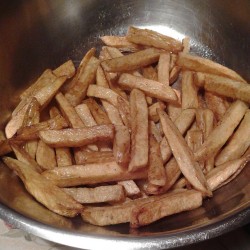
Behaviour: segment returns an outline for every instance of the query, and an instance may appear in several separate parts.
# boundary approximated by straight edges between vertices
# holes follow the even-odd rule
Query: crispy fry
[[[120,185],[112,185],[108,186],[101,186],[93,188],[64,188],[63,191],[64,191],[68,194],[75,200],[80,203],[93,203],[114,202],[120,202],[125,200],[125,193],[122,186]]]
[[[246,150],[247,150],[250,145],[250,110],[248,110],[245,115],[242,121],[234,134],[230,139],[227,145],[226,146],[219,154],[216,158],[215,165],[217,166],[222,164],[228,161],[234,160],[242,156]]]
[[[90,184],[94,184],[107,182],[114,181],[128,180],[145,179],[147,176],[147,171],[145,168],[138,171],[132,172],[128,172],[127,170],[120,166],[114,161],[113,162],[99,163],[88,164],[82,165],[76,165],[58,168],[53,169],[44,171],[42,174],[44,176],[60,187],[66,187],[82,185]]]
[[[118,125],[116,126],[123,125],[123,121],[121,117],[117,108],[108,102],[104,100],[101,101],[104,108],[109,118],[109,119],[113,125]]]
[[[195,153],[195,159],[198,160],[203,160],[207,159],[211,156],[215,155],[222,147],[226,142],[240,122],[248,108],[246,104],[239,100],[233,103],[229,108],[222,119],[220,123],[217,125],[206,139],[202,145]]]
[[[65,96],[73,107],[77,105],[85,98],[87,90],[89,85],[94,83],[95,79],[96,72],[100,62],[97,58],[93,57],[92,56],[84,68],[82,74],[80,74],[78,79],[74,85],[65,93]]]
[[[106,87],[104,88],[109,88],[109,84],[107,79],[106,78],[105,74],[100,64],[97,69],[96,76],[96,84],[99,86]]]
[[[133,118],[131,121],[131,157],[129,165],[129,171],[133,171],[137,170],[146,166],[148,162],[148,110],[146,101],[144,93],[136,89],[132,89],[130,96],[130,113]]]
[[[199,104],[198,105],[198,100],[197,89],[194,83],[193,82],[193,73],[189,71],[183,71],[182,74],[182,109],[194,108],[198,108]]]
[[[115,159],[112,151],[88,151],[84,150],[81,154],[76,154],[75,156],[75,160],[77,165],[95,163],[99,163],[110,162],[115,161]]]
[[[77,113],[86,127],[89,127],[97,125],[97,124],[92,115],[89,108],[88,108],[87,104],[83,104],[85,103],[81,104],[75,107],[75,109]]]
[[[170,72],[169,77],[169,85],[170,85],[174,84],[177,80],[181,71],[181,68],[178,66],[174,66]]]
[[[135,206],[132,210],[131,213],[130,227],[135,228],[142,226],[147,225],[162,218],[167,216],[185,211],[192,210],[201,206],[202,204],[202,196],[200,192],[192,190],[180,192],[172,193],[165,197],[153,202],[149,202],[145,204]]]
[[[84,128],[78,128],[74,129],[72,128],[57,130],[52,130],[54,129],[49,130],[39,131],[39,136],[44,142],[50,146],[55,147],[79,147],[99,141],[108,141],[113,140],[114,136],[114,129],[113,125],[98,125],[96,126]]]
[[[176,103],[177,101],[177,97],[175,93],[172,88],[168,86],[158,82],[141,77],[137,77],[130,74],[124,73],[119,77],[118,84],[124,88],[128,89],[132,89],[136,88],[144,92],[148,96],[157,98],[163,101]]]
[[[135,52],[143,48],[140,46],[136,44],[129,42],[126,37],[118,36],[103,36],[99,38],[104,42],[102,43],[104,43],[108,46],[114,47],[119,49],[120,50],[124,52]]]
[[[151,132],[154,136],[158,143],[160,143],[162,140],[162,136],[159,129],[153,121],[149,121],[149,128]]]
[[[140,196],[141,194],[141,192],[139,188],[133,180],[127,180],[125,181],[119,181],[118,184],[124,187],[126,195],[126,196],[135,198],[136,197]]]
[[[128,128],[125,126],[115,126],[115,133],[113,149],[113,153],[117,163],[122,166],[125,167],[127,167],[130,160],[130,154],[129,156],[130,148],[130,134]]]
[[[187,145],[179,130],[168,117],[164,111],[158,110],[159,115],[163,130],[165,135],[167,139],[173,154],[179,166],[181,171],[183,174],[193,186],[195,188],[200,191],[204,194],[210,196],[212,195],[211,191],[207,187],[206,180],[200,168],[197,163],[194,159],[194,155]]]
[[[183,53],[189,53],[190,51],[190,37],[186,37],[182,39],[183,51]]]
[[[175,121],[180,115],[182,111],[181,105],[177,104],[168,103],[167,106],[167,113],[172,121],[175,122]]]
[[[178,52],[182,50],[182,43],[170,37],[166,36],[154,31],[146,29],[141,29],[130,26],[127,33],[126,38],[131,42],[142,45],[151,46],[168,51],[174,52],[174,53]]]
[[[41,175],[32,169],[29,164],[25,163],[19,161],[8,157],[4,157],[4,162],[8,167],[16,172],[23,182],[28,192],[34,196],[38,201],[54,212],[61,215],[69,217],[73,217],[82,211],[83,207],[67,194],[53,184]]]
[[[159,117],[157,111],[157,109],[162,109],[163,111],[166,107],[166,105],[162,102],[158,101],[160,102],[156,102],[153,104],[148,108],[149,112],[149,119],[155,122],[158,122],[159,121]]]
[[[170,54],[169,52],[165,52],[160,54],[158,65],[158,81],[164,84],[169,85],[169,81],[170,75],[169,76],[170,68]]]
[[[180,52],[176,62],[178,66],[182,67],[182,68],[187,70],[201,72],[227,77],[231,79],[236,80],[241,82],[245,82],[245,80],[235,72],[232,70],[224,66],[212,61],[211,60],[192,55],[186,53]]]
[[[141,67],[144,67],[158,61],[160,54],[159,50],[153,48],[149,48],[149,49],[142,50],[122,57],[113,58],[102,62],[101,65],[105,71],[110,72],[119,72],[130,71],[135,70]]]
[[[173,191],[174,190],[186,187],[188,184],[188,182],[186,178],[184,177],[180,178],[172,187]]]
[[[148,79],[151,80],[158,81],[158,76],[156,70],[151,66],[146,66],[148,67],[144,67],[142,70],[143,74],[143,77]]]
[[[70,78],[74,76],[75,74],[75,68],[73,63],[72,60],[69,60],[67,61],[54,70],[53,69],[53,74],[54,74],[58,77],[63,76],[67,76],[67,78]]]

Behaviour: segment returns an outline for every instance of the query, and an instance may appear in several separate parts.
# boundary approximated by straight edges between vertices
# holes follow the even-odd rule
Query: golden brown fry
[[[213,169],[207,174],[206,179],[207,177],[207,182],[211,190],[215,190],[222,186],[226,184],[233,179],[239,174],[249,161],[250,159],[250,150],[244,155],[241,158],[228,161],[220,165]]]
[[[152,46],[156,48],[162,49],[176,53],[182,50],[182,46],[181,42],[177,41],[177,40],[154,31],[146,29],[141,29],[134,27],[130,26],[127,33],[126,37],[129,41],[134,43],[137,44],[149,46]]]
[[[84,104],[81,104],[75,107],[75,109],[77,113],[86,127],[89,127],[97,125],[97,124],[92,115],[89,108],[88,108],[87,104],[83,103]]]
[[[83,146],[99,141],[108,141],[113,140],[114,136],[114,129],[113,125],[98,125],[96,126],[84,128],[78,128],[74,129],[72,128],[57,130],[53,129],[49,130],[44,130],[39,132],[39,137],[47,144],[53,147],[79,147]]]
[[[58,77],[63,76],[67,76],[67,78],[70,78],[74,76],[75,74],[75,68],[73,63],[72,60],[69,60],[67,61],[54,70],[53,69],[53,74],[54,74]]]
[[[170,87],[159,82],[158,82],[140,77],[134,76],[130,74],[124,73],[119,77],[118,84],[122,87],[126,89],[132,89],[136,88],[144,92],[148,96],[157,98],[163,101],[176,103],[178,99],[177,98],[176,94],[171,87]]]
[[[71,153],[69,148],[65,147],[66,148],[57,148],[55,149],[56,157],[57,166],[60,167],[69,166],[73,164],[72,157]]]
[[[141,192],[139,188],[133,180],[128,180],[124,181],[119,181],[118,184],[124,187],[124,188],[126,195],[126,196],[134,198],[135,197],[137,197],[141,195]]]
[[[239,126],[231,138],[226,146],[219,154],[216,158],[215,165],[217,166],[222,164],[228,161],[237,159],[243,155],[245,151],[249,148],[250,144],[250,110],[248,110],[245,115]]]
[[[106,87],[104,88],[109,88],[109,84],[108,80],[107,80],[104,72],[100,64],[97,69],[96,76],[96,84],[99,86]]]
[[[130,96],[130,110],[131,118],[131,157],[129,165],[129,171],[133,171],[137,170],[146,166],[148,162],[148,110],[146,101],[144,93],[137,89],[132,89]]]
[[[87,90],[89,85],[94,83],[97,69],[99,65],[100,61],[96,58],[92,56],[83,70],[75,84],[65,93],[65,96],[73,107],[79,104],[85,98]]]
[[[127,170],[120,166],[114,161],[113,162],[99,163],[88,164],[82,165],[76,165],[58,168],[53,169],[44,171],[42,175],[57,185],[61,187],[66,187],[82,185],[91,184],[95,184],[114,181],[128,180],[145,179],[147,176],[147,171],[145,168],[138,171],[132,172],[128,172]]]
[[[87,150],[83,151],[82,150],[81,154],[75,154],[75,160],[77,165],[94,163],[98,163],[111,162],[115,161],[115,159],[112,151],[85,151]]]
[[[57,115],[57,116],[53,118],[46,121],[42,122],[29,126],[24,127],[18,130],[17,132],[17,136],[12,139],[18,141],[26,141],[36,139],[40,138],[39,137],[38,135],[39,131],[53,129],[61,129],[67,127],[68,127],[68,123],[66,121],[61,115]]]
[[[152,66],[149,66],[145,67],[142,69],[143,77],[148,79],[151,80],[158,81],[158,76],[156,71]]]
[[[41,175],[32,169],[29,164],[7,157],[4,157],[3,161],[8,167],[16,172],[23,182],[27,190],[34,198],[45,206],[52,211],[58,214],[69,217],[73,217],[82,211],[83,207],[67,194],[64,192]]]
[[[162,136],[159,129],[153,121],[149,121],[149,129],[150,131],[154,136],[158,143],[160,143],[162,140]]]
[[[168,103],[167,106],[167,113],[172,121],[175,122],[175,121],[180,115],[182,111],[181,105],[177,104]]]
[[[190,51],[190,37],[186,37],[182,39],[183,51],[183,53],[189,53]]]
[[[157,141],[150,131],[149,142],[149,155],[148,174],[148,182],[151,184],[158,186],[164,186],[166,183],[166,176],[165,169],[163,165],[163,161],[160,150],[160,147]]]
[[[64,191],[68,194],[75,200],[80,203],[93,203],[114,202],[120,202],[125,200],[125,193],[123,187],[120,185],[111,185],[107,186],[101,186],[93,188],[64,188],[63,191]]]
[[[118,36],[103,36],[99,38],[104,42],[102,43],[104,43],[108,46],[114,47],[119,49],[120,51],[127,52],[135,52],[143,48],[142,47],[136,44],[129,42],[126,37]]]
[[[176,119],[174,123],[182,135],[186,132],[193,122],[195,118],[195,110],[193,109],[185,109],[187,110],[183,110],[177,119]],[[165,137],[162,140],[160,145],[162,157],[165,164],[170,158],[172,154],[171,148],[170,147]]]
[[[245,80],[235,72],[232,70],[224,66],[212,61],[211,60],[181,52],[180,52],[176,62],[178,66],[182,67],[182,69],[187,70],[200,72],[217,75],[227,77],[231,79],[236,80],[241,82],[245,82]]]
[[[210,196],[212,195],[211,191],[208,189],[207,185],[206,180],[197,162],[195,162],[193,153],[189,148],[186,143],[180,132],[164,111],[158,110],[159,115],[163,130],[165,135],[167,139],[173,154],[179,166],[182,173],[193,186],[195,188],[200,191],[204,194]]]
[[[129,128],[131,127],[130,122],[131,118],[130,113],[130,108],[128,104],[127,106],[127,101],[123,98],[119,96],[117,98],[117,108],[123,123],[123,124]]]
[[[188,182],[186,178],[184,177],[180,178],[172,187],[172,190],[174,190],[186,187],[189,183]]]
[[[126,55],[122,57],[118,57],[103,61],[101,65],[105,71],[110,72],[120,72],[136,70],[136,69],[147,66],[158,61],[160,54],[159,50],[152,48],[151,48],[139,51],[132,54]]]
[[[213,130],[210,134],[205,140],[201,147],[195,152],[195,156],[196,160],[205,160],[214,155],[219,151],[229,138],[232,134],[234,130],[238,125],[243,117],[248,107],[245,103],[239,100],[233,103],[229,108],[220,122]]]
[[[108,102],[104,100],[101,100],[103,106],[109,118],[109,119],[113,125],[123,125],[123,121],[121,117],[117,108]]]
[[[169,85],[170,85],[174,84],[177,80],[181,71],[181,68],[178,66],[174,66],[171,70],[169,76]]]
[[[155,122],[158,122],[159,121],[159,117],[157,111],[157,109],[162,109],[163,111],[166,107],[166,105],[162,102],[158,101],[160,102],[156,102],[153,104],[148,108],[149,112],[149,119]]]
[[[43,170],[49,169],[53,169],[53,168],[57,167],[57,165],[55,153],[54,149],[49,146],[46,144],[41,140],[39,140],[36,153],[36,160],[39,165],[40,165]]]
[[[199,105],[198,100],[197,89],[194,83],[193,82],[193,73],[189,71],[183,71],[182,74],[182,85],[181,83],[182,89],[182,109],[194,108],[198,108]]]
[[[135,228],[142,226],[147,225],[162,218],[167,216],[185,211],[192,210],[201,206],[202,204],[202,195],[200,192],[193,190],[179,192],[175,193],[171,193],[167,196],[158,200],[153,202],[149,202],[145,204],[135,206],[132,210],[131,213],[130,227]]]
[[[120,165],[124,167],[127,167],[130,160],[130,134],[128,128],[125,126],[115,126],[115,134],[113,146],[113,152],[116,162]]]
[[[158,81],[164,84],[169,85],[169,81],[170,75],[169,76],[170,70],[170,54],[169,52],[165,52],[160,54],[158,65]]]

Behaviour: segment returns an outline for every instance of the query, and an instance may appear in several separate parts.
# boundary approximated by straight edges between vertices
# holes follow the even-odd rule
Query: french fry
[[[182,109],[194,108],[198,108],[199,104],[198,100],[197,89],[194,83],[193,82],[193,73],[189,71],[182,71],[182,82],[181,86],[182,90]]]
[[[193,109],[186,109],[181,112],[180,116],[176,119],[174,123],[182,135],[186,132],[193,122],[195,118],[195,110]],[[162,140],[160,145],[162,157],[165,164],[170,158],[172,154],[172,152],[167,140],[166,140],[165,136]]]
[[[245,103],[239,100],[237,100],[231,105],[225,114],[220,122],[213,130],[210,134],[205,140],[201,147],[195,152],[195,159],[198,160],[205,160],[214,155],[219,151],[229,138],[232,134],[234,130],[238,125],[243,117],[248,107]]]
[[[125,126],[115,126],[115,134],[113,146],[113,152],[116,162],[120,165],[124,167],[127,167],[129,163],[130,159],[130,154],[129,156],[130,148],[130,134],[128,128]]]
[[[152,66],[149,66],[145,67],[142,69],[144,79],[145,78],[151,80],[158,81],[158,76],[156,71]]]
[[[213,191],[226,184],[233,179],[239,174],[249,161],[250,159],[250,150],[248,150],[242,157],[237,159],[231,160],[219,165],[208,173],[206,177],[207,178],[207,182],[211,190],[213,190]]]
[[[132,71],[137,69],[143,67],[147,66],[158,61],[160,54],[159,50],[152,48],[151,48],[139,51],[132,54],[126,55],[122,57],[113,58],[102,62],[101,65],[105,71],[110,72],[117,72]]]
[[[118,36],[103,36],[99,38],[103,41],[101,42],[105,43],[108,46],[114,47],[119,49],[120,51],[125,52],[135,52],[143,48],[140,46],[136,44],[129,42],[126,37]]]
[[[176,81],[178,78],[181,71],[181,68],[178,66],[174,66],[171,70],[169,76],[169,85],[173,85]]]
[[[63,76],[67,76],[67,78],[70,78],[74,76],[75,74],[75,68],[73,63],[72,60],[69,60],[67,61],[54,70],[53,69],[53,74],[54,74],[58,77]]]
[[[151,132],[154,136],[158,143],[160,143],[162,140],[162,136],[158,128],[154,122],[153,121],[149,121],[149,128]]]
[[[47,170],[42,173],[42,175],[60,187],[66,187],[82,185],[95,184],[107,182],[113,181],[112,182],[124,180],[132,180],[143,179],[147,178],[147,171],[145,168],[138,171],[132,172],[128,172],[127,170],[120,166],[114,161],[113,162],[99,163],[88,164],[80,165],[76,165],[58,168],[55,168],[51,170]]]
[[[134,27],[130,26],[127,33],[126,37],[128,41],[141,45],[152,46],[156,48],[163,49],[167,51],[172,51],[170,52],[176,53],[182,50],[182,43],[170,37],[166,36],[154,31],[146,29],[141,29]]]
[[[136,89],[132,89],[130,96],[130,113],[133,118],[131,121],[131,157],[129,165],[129,171],[131,172],[137,170],[146,166],[148,162],[148,110],[146,101],[144,93]]]
[[[114,202],[120,202],[125,200],[125,193],[122,186],[120,185],[111,185],[107,186],[101,186],[93,188],[64,188],[63,191],[67,193],[69,195],[75,200],[80,203],[93,203]]]
[[[95,82],[95,78],[96,72],[100,62],[98,59],[93,56],[94,57],[91,57],[84,69],[82,73],[79,77],[75,84],[65,93],[65,97],[66,97],[71,105],[74,106],[78,105],[85,98],[87,91],[89,85],[94,83]]]
[[[172,187],[173,191],[174,190],[186,187],[188,184],[188,182],[186,178],[184,177],[180,178]]]
[[[52,211],[58,214],[69,217],[73,217],[80,213],[83,209],[82,205],[81,205],[68,195],[41,175],[35,171],[27,164],[17,160],[8,157],[4,157],[3,161],[8,167],[16,172],[23,182],[28,192],[37,200]]]
[[[158,82],[141,77],[137,77],[130,74],[124,73],[119,77],[118,84],[122,87],[126,89],[132,89],[136,88],[142,91],[148,96],[158,98],[158,99],[163,101],[176,103],[177,101],[177,97],[175,93],[172,88],[168,86]]]
[[[105,74],[101,66],[99,65],[97,69],[96,76],[96,84],[99,86],[106,87],[104,88],[109,88],[109,84],[107,79],[106,78]]]
[[[169,85],[169,81],[170,75],[169,76],[170,68],[170,54],[169,52],[165,52],[160,54],[158,65],[158,81],[164,84]]]
[[[228,143],[225,148],[222,149],[222,150],[216,158],[215,165],[217,166],[222,164],[228,161],[234,160],[241,157],[248,148],[250,145],[250,110],[248,110],[236,131],[233,135],[229,140]]]
[[[126,196],[134,198],[140,196],[141,196],[141,192],[139,188],[133,180],[128,180],[124,181],[119,181],[118,184],[122,186],[123,186],[124,190],[125,190]]]
[[[158,101],[160,102],[156,102],[150,106],[149,105],[148,111],[149,109],[149,119],[155,122],[158,122],[159,121],[159,117],[157,111],[157,109],[162,109],[163,111],[166,107],[166,105],[162,102]]]
[[[179,166],[182,173],[192,185],[196,189],[200,191],[204,194],[208,196],[212,195],[211,191],[208,189],[207,185],[206,180],[197,162],[195,162],[193,153],[192,152],[187,145],[179,130],[168,117],[164,111],[158,110],[159,115],[163,130],[173,154]]]
[[[130,113],[130,108],[125,99],[119,96],[117,98],[117,108],[123,123],[123,124],[129,128],[131,127],[130,122],[131,118]]]
[[[77,129],[72,128],[56,130],[53,129],[49,130],[44,130],[39,132],[39,137],[47,144],[52,147],[79,147],[83,146],[99,141],[108,141],[113,140],[114,136],[114,129],[113,125],[98,125],[96,126],[84,128],[75,128]]]
[[[75,156],[75,160],[77,165],[95,163],[99,163],[110,162],[115,161],[115,159],[112,151],[85,151],[87,150],[83,151],[82,150],[81,154],[76,154]]]
[[[163,161],[160,150],[160,147],[157,141],[150,131],[149,140],[149,155],[148,174],[148,182],[151,184],[158,186],[164,186],[166,183],[166,176],[165,169],[163,165]]]
[[[123,125],[123,121],[121,117],[117,108],[108,102],[104,100],[101,100],[103,106],[109,118],[109,119],[113,125],[118,125],[116,126]]]
[[[87,104],[83,104],[85,103],[81,104],[80,104],[75,107],[75,109],[77,113],[86,127],[89,127],[97,125],[97,124],[92,115],[89,108],[88,108]]]
[[[132,210],[131,213],[130,228],[137,228],[141,226],[147,225],[162,218],[167,216],[185,211],[192,210],[201,206],[202,204],[202,195],[199,191],[190,190],[188,191],[179,192],[175,193],[172,193],[165,197],[153,202],[149,202],[145,204],[135,206]]]
[[[181,105],[177,104],[168,103],[167,106],[167,113],[170,118],[174,123],[175,121],[180,115],[182,111]]]
[[[186,37],[182,39],[183,51],[182,52],[187,54],[188,53],[190,52],[190,37]]]

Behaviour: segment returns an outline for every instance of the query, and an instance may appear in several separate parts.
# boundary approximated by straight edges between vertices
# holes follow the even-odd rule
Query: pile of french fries
[[[21,94],[20,102],[13,112],[4,132],[1,133],[0,150],[4,163],[18,175],[31,195],[50,210],[64,216],[73,217],[80,214],[84,221],[101,226],[129,222],[132,229],[149,224],[167,216],[200,207],[204,198],[213,196],[213,191],[228,183],[239,174],[250,159],[250,85],[234,71],[207,59],[189,54],[189,38],[184,38],[182,42],[150,30],[130,27],[125,37],[111,36],[100,37],[104,44],[97,59],[95,48],[90,49],[83,58],[78,68],[69,60],[54,70],[46,69],[34,83]],[[181,84],[181,90],[176,89],[177,82]]]

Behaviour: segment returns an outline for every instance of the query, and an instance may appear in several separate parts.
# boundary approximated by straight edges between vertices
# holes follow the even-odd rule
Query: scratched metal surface
[[[121,35],[125,34],[128,26],[132,24],[136,26],[150,28],[181,40],[186,35],[191,37],[192,52],[217,61],[237,71],[250,82],[250,22],[249,18],[250,4],[248,0],[231,1],[221,0],[184,0],[125,1],[121,0],[114,1],[110,0],[99,1],[95,0],[51,0],[45,1],[41,0],[25,1],[6,1],[1,3],[0,14],[0,79],[1,93],[0,104],[1,110],[0,123],[3,127],[13,108],[18,102],[18,95],[23,88],[40,74],[45,68],[53,68],[70,58],[77,64],[85,52],[93,45],[100,49],[101,44],[99,40],[99,35],[114,34]],[[152,249],[169,248],[186,245],[214,237],[250,222],[250,169],[249,164],[235,181],[215,192],[213,199],[206,200],[202,208],[163,219],[151,225],[133,232],[129,231],[128,225],[121,225],[106,227],[98,227],[82,223],[80,219],[71,220],[55,215],[36,202],[27,194],[19,180],[8,171],[1,162],[0,171],[0,217],[19,228],[52,241],[71,246],[89,249],[96,249],[103,245],[110,249]]]

